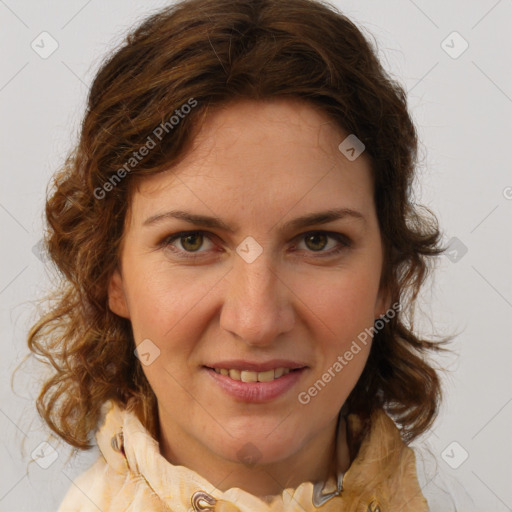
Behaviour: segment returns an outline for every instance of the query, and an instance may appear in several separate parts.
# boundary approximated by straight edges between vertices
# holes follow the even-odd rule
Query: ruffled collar
[[[102,422],[96,434],[97,443],[108,465],[117,472],[123,474],[130,472],[137,477],[142,477],[150,488],[170,510],[204,510],[238,512],[262,512],[293,511],[308,512],[318,510],[313,503],[313,494],[319,492],[311,482],[304,482],[294,489],[286,489],[270,504],[239,488],[232,488],[224,492],[216,489],[214,485],[189,468],[172,464],[160,454],[158,441],[154,439],[144,427],[134,413],[122,409],[110,400],[103,405]],[[359,450],[350,467],[340,479],[343,489],[340,496],[336,496],[337,483],[333,480],[326,482],[321,494],[333,493],[334,497],[328,499],[321,509],[326,512],[337,510],[385,511],[392,503],[409,504],[406,510],[427,511],[428,507],[417,482],[414,453],[403,442],[396,426],[383,410],[379,410],[372,415],[369,431],[362,440]],[[356,415],[348,415],[346,424],[340,420],[339,427],[346,427],[350,439],[358,438],[364,426]]]

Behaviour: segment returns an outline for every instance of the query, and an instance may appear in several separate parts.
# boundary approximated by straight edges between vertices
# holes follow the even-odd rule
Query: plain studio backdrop
[[[414,445],[420,450],[430,450],[437,458],[439,472],[464,487],[480,512],[512,511],[512,381],[511,377],[512,341],[509,321],[512,317],[512,168],[510,156],[512,125],[512,0],[387,0],[339,0],[332,3],[375,38],[383,65],[408,91],[410,109],[418,128],[422,146],[416,199],[436,212],[450,250],[439,258],[436,276],[421,296],[421,330],[426,334],[459,334],[452,346],[459,355],[438,359],[445,369],[445,402],[433,430]],[[26,354],[26,333],[35,318],[35,305],[50,283],[38,244],[42,235],[45,191],[51,176],[76,140],[90,83],[104,55],[121,40],[127,29],[170,1],[84,0],[77,1],[0,0],[0,45],[2,56],[0,76],[1,142],[0,222],[2,229],[0,288],[1,309],[0,366],[0,511],[54,511],[73,479],[97,457],[95,450],[70,460],[68,449],[49,437],[36,414],[34,400],[38,391],[37,366],[31,359],[19,372],[11,388],[11,374]]]

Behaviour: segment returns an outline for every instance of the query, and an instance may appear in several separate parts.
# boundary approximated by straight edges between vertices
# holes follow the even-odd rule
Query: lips
[[[278,398],[296,385],[308,367],[304,364],[296,361],[284,360],[276,360],[261,362],[234,360],[213,363],[204,367],[217,385],[238,401],[258,403],[266,402]]]

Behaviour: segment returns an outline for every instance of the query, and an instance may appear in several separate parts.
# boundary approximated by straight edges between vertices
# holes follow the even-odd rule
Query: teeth
[[[274,380],[275,376],[275,370],[267,370],[269,371],[259,372],[257,374],[257,380],[260,382],[268,382]]]
[[[229,377],[234,380],[241,380],[241,373],[240,371],[235,369],[231,369],[230,371],[229,369]]]
[[[284,373],[284,368],[278,368],[274,370],[274,378],[278,378],[282,376]]]
[[[234,380],[245,382],[268,382],[281,377],[291,372],[290,368],[281,368],[283,367],[260,372],[242,370],[242,371],[235,369],[214,368],[215,372],[229,377]]]
[[[258,380],[258,372],[248,371],[241,371],[241,381],[246,382],[257,382]]]

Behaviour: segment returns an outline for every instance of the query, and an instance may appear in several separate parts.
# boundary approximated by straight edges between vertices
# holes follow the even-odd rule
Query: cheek
[[[195,364],[194,356],[197,345],[211,316],[211,311],[206,309],[210,293],[219,279],[206,273],[199,277],[183,270],[170,269],[168,264],[155,264],[146,272],[139,266],[138,273],[130,282],[128,287],[129,305],[133,333],[137,345],[148,338],[160,351],[157,358],[151,364],[143,366],[143,370],[152,388],[160,399],[170,393],[181,407],[187,407],[188,393],[182,394],[182,383],[188,381],[190,368]]]
[[[144,267],[138,264],[136,273],[131,273],[132,278],[126,286],[134,338],[138,341],[145,338],[157,340],[161,343],[172,344],[172,340],[180,338],[177,334],[184,330],[189,332],[187,338],[192,339],[193,330],[200,328],[201,321],[207,321],[203,310],[202,317],[197,313],[203,309],[201,305],[207,300],[209,294],[215,287],[222,275],[217,272],[206,272],[200,275],[187,269],[170,268],[168,262],[158,262],[153,265],[149,263]]]
[[[317,272],[308,276],[299,277],[295,279],[294,290],[310,311],[310,315],[316,316],[324,325],[326,330],[339,341],[352,337],[365,328],[374,324],[375,306],[378,294],[380,274],[369,269],[346,268],[322,273]]]
[[[360,378],[368,358],[371,346],[371,328],[374,324],[374,306],[378,290],[378,278],[367,272],[341,271],[336,273],[316,278],[314,286],[308,286],[307,280],[302,280],[304,289],[298,291],[297,295],[308,298],[304,302],[307,307],[304,311],[308,318],[312,337],[316,350],[316,364],[308,380],[298,397],[299,403],[312,407],[312,411],[319,416],[335,416]]]

